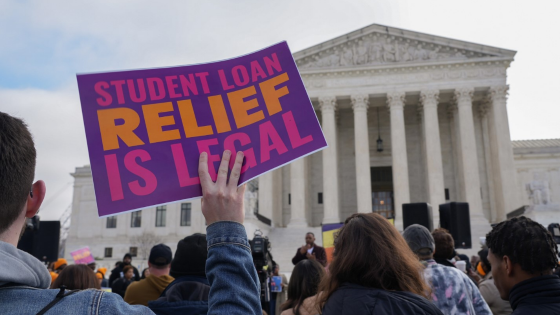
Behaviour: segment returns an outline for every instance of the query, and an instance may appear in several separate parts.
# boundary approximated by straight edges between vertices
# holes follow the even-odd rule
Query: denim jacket
[[[242,224],[232,222],[217,222],[207,227],[208,256],[206,271],[208,279],[211,285],[208,314],[261,314],[260,295],[260,289],[245,230]],[[0,241],[0,314],[36,314],[53,300],[60,290],[56,289],[47,289],[50,285],[50,275],[46,268],[39,260],[7,243]],[[75,293],[64,298],[45,314],[154,314],[147,307],[127,304],[121,297],[116,294],[93,289],[89,289]]]
[[[207,234],[208,256],[206,264],[206,274],[211,287],[208,304],[208,314],[241,314],[245,315],[262,314],[262,308],[260,300],[260,285],[253,261],[249,244],[244,226],[236,222],[220,221],[207,226]]]

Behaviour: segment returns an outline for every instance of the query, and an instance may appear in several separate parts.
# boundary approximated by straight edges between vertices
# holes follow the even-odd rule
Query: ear
[[[504,264],[504,270],[506,270],[507,277],[508,276],[512,276],[513,274],[513,264],[510,258],[506,255],[504,255],[502,259],[502,263]]]
[[[32,194],[28,195],[27,204],[25,218],[31,218],[37,214],[44,199],[46,192],[46,188],[45,184],[41,179],[33,184],[31,188]]]

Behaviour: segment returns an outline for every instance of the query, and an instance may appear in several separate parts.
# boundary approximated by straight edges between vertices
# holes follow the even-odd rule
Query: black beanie
[[[171,264],[170,275],[175,278],[188,275],[206,277],[205,268],[207,257],[207,243],[205,234],[196,233],[190,236],[186,237],[178,243],[176,252]]]
[[[132,260],[132,255],[130,253],[126,253],[123,258],[124,261],[127,257]]]

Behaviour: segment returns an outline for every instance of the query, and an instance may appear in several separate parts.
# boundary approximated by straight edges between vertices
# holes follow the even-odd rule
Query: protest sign
[[[94,262],[95,262],[95,260],[90,251],[89,247],[85,247],[71,252],[71,255],[76,265],[77,264],[88,264]]]
[[[327,145],[315,113],[287,44],[283,42],[253,53],[229,60],[197,65],[77,75],[78,84],[99,216],[102,217],[172,202],[201,197],[201,189],[198,174],[198,160],[201,152],[207,152],[210,176],[215,179],[223,150],[231,150],[234,158],[237,150],[243,150],[245,158],[241,173],[240,184],[297,159],[322,149]],[[231,158],[230,169],[235,159]]]
[[[331,224],[322,224],[322,236],[323,246],[325,250],[327,258],[327,263],[330,263],[332,261],[334,249],[334,240],[336,236],[335,234],[338,232],[343,225],[343,223],[335,223]]]
[[[271,292],[275,292],[277,293],[282,292],[282,277],[280,276],[273,276],[271,280]]]

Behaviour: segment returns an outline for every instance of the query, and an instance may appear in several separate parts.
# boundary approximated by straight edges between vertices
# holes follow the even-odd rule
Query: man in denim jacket
[[[64,292],[58,289],[49,289],[51,278],[45,266],[36,258],[16,248],[27,218],[33,217],[38,211],[45,196],[46,190],[45,183],[40,180],[33,183],[35,169],[36,153],[32,137],[23,121],[0,112],[0,314],[37,314],[50,305],[48,314],[153,314],[147,307],[127,305],[119,295],[93,289],[76,292]],[[243,156],[242,152],[238,154],[229,183],[227,183],[227,168],[230,157],[230,151],[224,152],[217,182],[212,182],[208,173],[206,154],[202,154],[200,160],[200,175],[203,192],[202,210],[209,225],[207,229],[208,255],[206,270],[211,287],[208,314],[261,314],[258,279],[252,260],[245,230],[243,226],[243,195],[245,186],[237,187]]]

